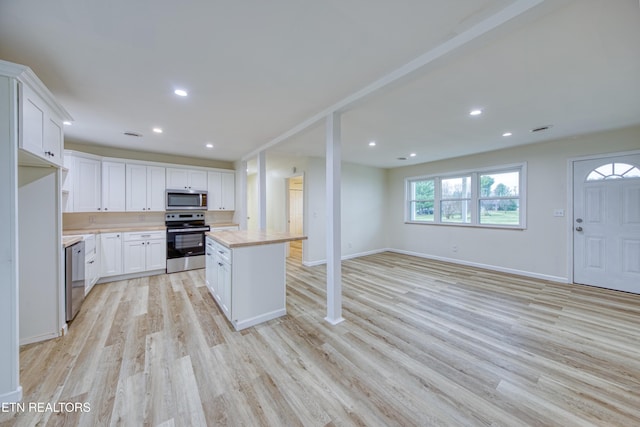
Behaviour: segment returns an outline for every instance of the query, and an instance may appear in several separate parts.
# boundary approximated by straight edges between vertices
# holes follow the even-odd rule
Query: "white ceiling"
[[[65,131],[68,139],[83,143],[233,161],[270,145],[269,151],[298,155],[323,155],[324,131],[321,121],[286,139],[289,131],[338,105],[343,113],[343,159],[379,167],[393,167],[626,126],[640,123],[640,8],[636,0],[404,0],[397,2],[377,0],[297,0],[189,1],[153,0],[96,2],[83,0],[0,0],[0,58],[30,66],[76,120]],[[423,55],[435,54],[421,68],[353,103],[348,97]],[[494,24],[506,11],[521,7],[525,12],[501,25]],[[179,87],[190,91],[187,99],[174,96],[173,90]],[[550,130],[532,135],[530,128],[552,124]],[[467,115],[471,108],[482,108],[484,112],[479,118]],[[463,37],[467,43],[452,50],[451,41]],[[142,139],[123,136],[125,130],[142,133]],[[475,27],[496,28],[478,36]],[[157,125],[165,130],[160,136],[150,130]],[[512,137],[501,137],[504,131],[514,132]],[[370,140],[378,142],[376,148],[367,147]],[[215,144],[211,151],[203,146],[208,142]],[[399,161],[414,151],[415,157]]]

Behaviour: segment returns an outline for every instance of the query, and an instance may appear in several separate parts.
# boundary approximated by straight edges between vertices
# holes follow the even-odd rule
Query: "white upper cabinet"
[[[89,158],[74,156],[73,167],[74,165],[73,176],[73,212],[97,212],[101,211],[102,202],[101,197],[101,161]]]
[[[134,164],[126,164],[126,211],[165,211],[165,167],[149,166]]]
[[[166,171],[166,189],[190,190],[207,191],[207,172],[205,171],[189,169],[167,168]]]
[[[3,61],[0,64],[0,69],[14,73],[19,82],[18,98],[17,103],[18,107],[19,147],[25,152],[29,153],[37,158],[55,166],[63,166],[63,120],[71,120],[69,114],[58,104],[49,91],[28,67],[21,66]],[[31,163],[30,159],[26,164]]]
[[[106,161],[102,161],[102,210],[105,212],[120,212],[125,211],[125,163]]]
[[[208,172],[208,210],[235,210],[235,172],[215,172]]]

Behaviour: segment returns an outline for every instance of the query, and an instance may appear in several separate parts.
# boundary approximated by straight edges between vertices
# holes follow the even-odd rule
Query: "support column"
[[[325,320],[334,325],[343,321],[342,314],[341,250],[341,120],[340,113],[333,112],[326,118],[326,197],[327,223],[326,227],[327,239],[326,249],[327,269],[327,316]]]
[[[240,171],[237,177],[236,189],[233,190],[236,192],[236,211],[240,214],[235,218],[239,225],[239,230],[247,230],[248,226],[248,220],[247,185],[248,180],[247,175],[247,161],[240,161]]]
[[[266,153],[263,149],[257,156],[257,164],[258,208],[258,228],[263,231],[267,229],[266,212]]]

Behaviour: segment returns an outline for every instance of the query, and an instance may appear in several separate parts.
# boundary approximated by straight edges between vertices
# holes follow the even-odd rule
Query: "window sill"
[[[490,229],[511,230],[522,231],[527,230],[525,226],[518,225],[514,226],[502,225],[488,224],[484,225],[476,224],[454,223],[437,223],[433,222],[413,221],[405,221],[404,224],[411,225],[443,226],[448,227],[476,228],[485,229]]]

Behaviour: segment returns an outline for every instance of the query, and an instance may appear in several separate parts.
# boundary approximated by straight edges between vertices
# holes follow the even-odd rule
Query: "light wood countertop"
[[[209,232],[205,234],[226,247],[232,248],[281,243],[307,239],[306,236],[282,232],[258,231],[241,230],[239,231],[229,231]]]
[[[71,236],[67,237],[63,237],[62,240],[63,247],[66,248],[70,246],[83,240],[83,236]]]

